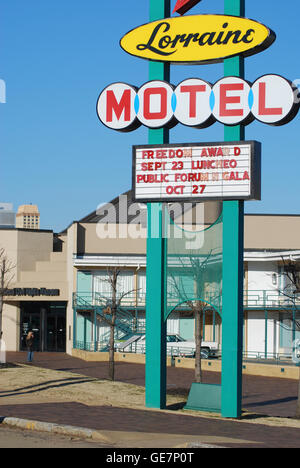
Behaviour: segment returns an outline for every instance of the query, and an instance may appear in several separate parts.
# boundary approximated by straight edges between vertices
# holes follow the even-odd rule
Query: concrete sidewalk
[[[273,417],[264,417],[251,409],[252,415],[244,416],[242,421],[224,420],[217,416],[186,412],[169,409],[162,411],[140,408],[85,404],[74,401],[43,397],[41,392],[38,397],[34,392],[28,391],[18,395],[7,396],[7,392],[2,392],[0,387],[0,415],[6,418],[12,417],[12,420],[6,419],[6,423],[25,425],[26,428],[53,431],[81,431],[81,436],[101,441],[112,447],[166,448],[199,446],[199,444],[205,444],[225,447],[300,448],[300,423],[287,419],[277,419]],[[107,367],[101,363],[87,363],[66,355],[50,354],[36,354],[36,370],[50,368],[60,372],[63,377],[67,372],[97,379],[107,379]],[[249,403],[249,396],[261,409],[278,407],[285,411],[294,395],[283,380],[279,389],[274,381],[265,384],[265,387],[259,377],[256,383],[256,393],[251,395],[254,383],[247,384],[245,401]],[[119,364],[117,368],[117,379],[142,386],[144,382],[144,366]],[[170,368],[168,372],[168,385],[170,390],[181,388],[187,391],[192,374],[185,370],[179,374]],[[24,362],[24,353],[17,355],[8,355],[8,361]],[[219,375],[208,375],[211,380],[218,379]],[[265,399],[267,402],[266,406],[260,405]],[[275,400],[277,404],[269,404]],[[38,426],[37,421],[43,424]]]
[[[46,402],[44,403],[33,404],[4,405],[0,407],[1,413],[6,415],[6,423],[18,427],[31,430],[53,431],[64,435],[87,438],[104,442],[112,447],[149,448],[166,448],[187,447],[197,444],[208,444],[222,447],[251,448],[300,448],[300,428],[284,427],[284,421],[282,426],[267,425],[267,421],[261,424],[244,421],[223,420],[219,418],[204,417],[173,413],[165,411],[140,410],[131,408],[97,407],[69,402]]]

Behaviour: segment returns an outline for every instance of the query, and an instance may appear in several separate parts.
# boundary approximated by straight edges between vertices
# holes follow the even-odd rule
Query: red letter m
[[[113,122],[113,110],[115,114],[119,121],[124,110],[124,121],[130,121],[131,113],[131,91],[128,89],[124,91],[119,103],[117,101],[115,96],[114,91],[111,90],[107,91],[107,107],[106,118],[107,122]]]

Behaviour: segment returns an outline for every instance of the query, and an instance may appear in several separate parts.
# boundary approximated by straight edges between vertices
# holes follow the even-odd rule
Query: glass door
[[[66,317],[64,316],[58,316],[57,319],[57,352],[65,352],[66,350]]]
[[[66,320],[65,313],[62,313],[59,309],[54,312],[51,310],[47,316],[46,325],[46,347],[47,351],[52,352],[65,352],[66,346]]]
[[[66,348],[66,303],[58,302],[34,302],[29,301],[21,303],[21,310],[20,351],[26,351],[26,337],[29,331],[33,331],[35,336],[34,345],[34,350],[44,352],[65,352]]]
[[[41,319],[39,311],[33,311],[31,312],[24,312],[21,317],[21,350],[24,351],[26,350],[26,337],[29,331],[33,331],[34,335],[34,351],[41,351]]]
[[[46,347],[47,351],[56,351],[56,320],[55,316],[47,316],[46,335]]]

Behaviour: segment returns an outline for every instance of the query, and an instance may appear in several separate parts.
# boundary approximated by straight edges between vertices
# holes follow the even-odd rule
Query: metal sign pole
[[[148,228],[147,251],[147,273],[146,324],[146,371],[145,388],[146,394],[145,398],[146,402],[146,407],[163,409],[166,405],[166,323],[165,318],[166,296],[166,240],[164,234],[163,206],[162,203],[148,203]],[[150,21],[162,19],[170,16],[170,0],[150,0]],[[149,80],[155,80],[170,81],[170,65],[156,62],[150,62],[149,67]],[[169,143],[169,129],[164,129],[150,130],[149,131],[149,144],[160,144]]]
[[[223,209],[224,222],[223,231],[223,280],[222,363],[222,416],[227,417],[238,418],[241,414],[242,377],[243,298],[243,253],[244,231],[244,202],[238,201],[225,201]],[[166,296],[166,239],[164,239],[163,207],[161,203],[148,204],[147,276],[146,335],[146,406],[154,408],[164,408],[166,404],[166,323],[164,319]],[[170,0],[150,0],[150,22],[170,16]],[[149,79],[170,81],[170,64],[150,62],[149,69]],[[225,76],[235,75],[240,77],[244,77],[244,60],[240,57],[235,57],[224,61]],[[240,16],[244,16],[245,0],[225,0],[225,14]],[[163,144],[169,142],[169,132],[166,128],[157,130],[149,130],[149,144]],[[237,141],[244,140],[244,127],[225,127],[225,141]]]
[[[223,292],[222,315],[222,400],[221,405],[223,417],[237,418],[241,417],[242,385],[242,363],[243,329],[243,284],[244,226],[244,201],[224,201],[223,206]],[[244,78],[244,59],[238,56],[224,61],[224,70],[225,76],[236,76]],[[225,14],[236,16],[245,16],[245,0],[225,0]],[[245,139],[245,127],[238,126],[230,127],[226,126],[224,137],[225,141],[241,141]]]

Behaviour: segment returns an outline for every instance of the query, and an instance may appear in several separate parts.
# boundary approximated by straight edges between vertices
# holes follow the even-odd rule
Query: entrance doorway
[[[32,330],[35,336],[34,347],[34,351],[49,352],[65,352],[66,348],[66,302],[29,302],[21,302],[21,337],[20,350],[26,350],[26,338],[28,331]]]

